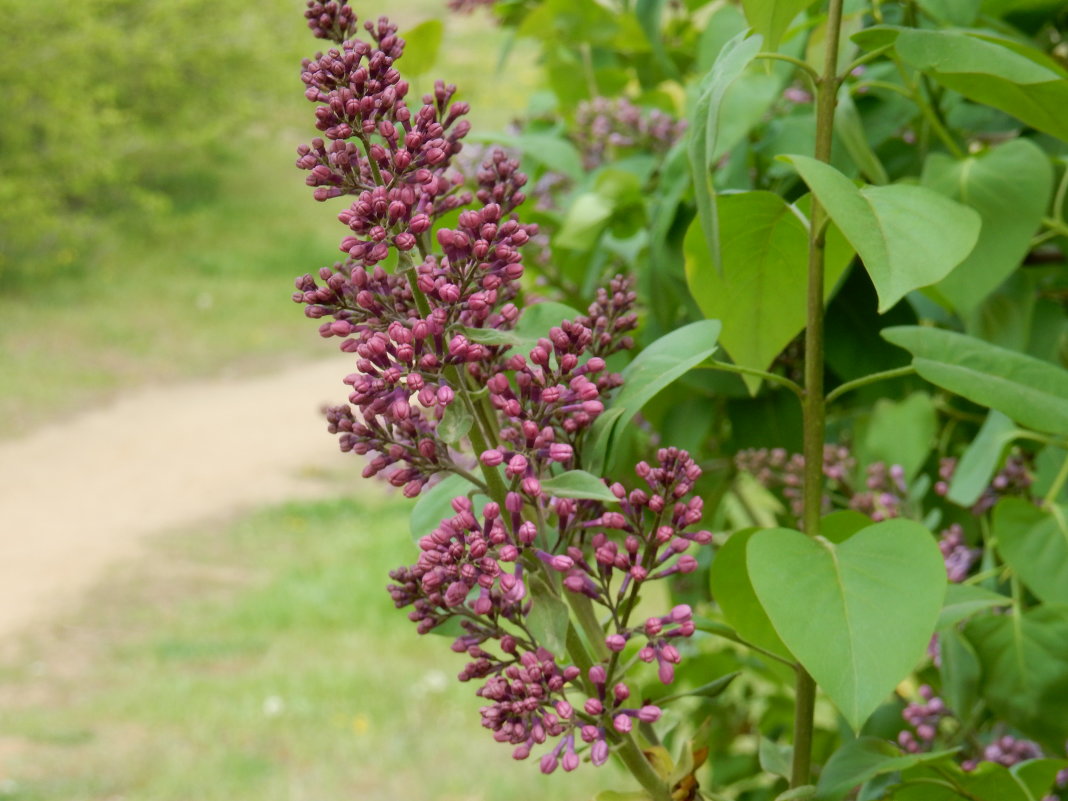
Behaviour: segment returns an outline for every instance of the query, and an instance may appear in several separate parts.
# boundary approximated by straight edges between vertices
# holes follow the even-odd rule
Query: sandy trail
[[[75,601],[112,563],[138,555],[143,539],[154,533],[288,499],[319,497],[337,489],[323,473],[345,467],[359,476],[351,456],[340,454],[319,413],[322,403],[342,401],[347,393],[340,379],[351,370],[351,356],[340,354],[333,359],[303,365],[262,377],[213,380],[133,392],[110,404],[0,444],[0,637],[9,635]]]

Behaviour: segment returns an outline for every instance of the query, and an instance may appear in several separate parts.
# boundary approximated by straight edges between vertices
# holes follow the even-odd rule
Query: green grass
[[[316,204],[293,162],[295,145],[314,136],[312,106],[302,98],[294,51],[312,53],[324,44],[302,34],[301,2],[280,18],[279,70],[264,80],[292,82],[291,101],[263,109],[262,118],[225,158],[168,170],[176,195],[170,208],[139,218],[101,214],[97,247],[69,253],[68,274],[30,282],[16,294],[0,295],[0,437],[98,402],[130,386],[174,381],[228,370],[259,371],[296,359],[331,352],[335,344],[324,343],[290,298],[293,277],[338,260],[337,243],[345,231],[335,219],[340,203]],[[363,20],[388,11],[404,29],[432,16],[445,19],[447,31],[437,66],[413,84],[413,102],[439,76],[459,84],[473,108],[471,119],[479,132],[498,130],[524,108],[535,77],[530,50],[517,46],[510,62],[515,66],[503,77],[484,66],[496,61],[505,36],[485,15],[461,16],[446,13],[444,0],[403,0],[358,5]],[[263,13],[278,14],[280,9],[268,4]]]
[[[62,622],[55,636],[39,634],[0,663],[0,799],[7,801],[84,801],[122,798],[126,801],[256,801],[326,799],[441,801],[578,801],[591,798],[597,789],[628,784],[610,765],[598,770],[585,763],[575,774],[542,777],[534,759],[519,763],[479,725],[475,687],[453,679],[463,662],[444,638],[417,635],[403,612],[395,610],[384,590],[388,570],[415,557],[407,533],[407,503],[370,497],[364,500],[288,505],[256,515],[221,531],[207,529],[159,540],[152,560],[113,577],[91,597],[86,613]]]

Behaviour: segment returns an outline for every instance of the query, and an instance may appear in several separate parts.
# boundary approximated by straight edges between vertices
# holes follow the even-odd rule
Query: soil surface
[[[231,517],[261,505],[295,499],[322,497],[338,491],[338,472],[358,482],[360,466],[351,455],[341,454],[319,411],[324,404],[344,401],[348,388],[340,382],[352,368],[351,356],[341,354],[329,360],[296,366],[267,376],[212,380],[133,392],[105,407],[88,411],[0,444],[0,637],[12,634],[71,605],[115,563],[138,555],[146,536],[210,519]]]

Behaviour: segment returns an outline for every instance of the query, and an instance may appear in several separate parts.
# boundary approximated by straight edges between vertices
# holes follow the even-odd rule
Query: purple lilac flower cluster
[[[315,116],[330,145],[319,139],[299,149],[298,167],[308,170],[319,200],[343,194],[357,195],[357,201],[338,215],[353,233],[340,243],[347,260],[298,279],[294,301],[304,304],[307,317],[322,319],[321,336],[342,338],[341,348],[358,356],[356,371],[345,380],[352,386],[350,404],[328,410],[329,430],[339,434],[342,450],[373,455],[364,475],[382,474],[413,497],[435,473],[456,468],[447,446],[435,432],[463,381],[481,381],[500,372],[505,347],[483,345],[469,338],[470,328],[512,328],[520,313],[513,300],[523,269],[520,251],[537,229],[519,222],[512,211],[523,202],[525,178],[515,160],[493,151],[478,170],[476,193],[460,191],[464,179],[448,169],[466,131],[467,104],[450,102],[456,88],[439,82],[415,114],[406,105],[407,86],[394,65],[405,49],[394,25],[384,18],[365,26],[373,43],[346,39],[339,48],[304,62],[302,75],[309,99],[320,104]],[[430,232],[444,213],[478,202],[460,213],[456,227],[436,230],[438,253],[431,252]],[[315,8],[316,13],[340,15],[346,6]],[[384,265],[396,255],[398,268],[389,271]],[[572,346],[574,360],[582,354],[581,346]],[[578,320],[573,335],[583,339]]]
[[[908,753],[919,753],[933,750],[943,721],[956,719],[955,715],[929,685],[922,685],[917,689],[922,701],[908,703],[902,712],[902,718],[914,731],[906,729],[898,734],[898,745]],[[1046,755],[1038,743],[1003,733],[985,745],[977,746],[972,750],[972,755],[962,761],[960,766],[966,771],[974,770],[983,762],[993,762],[1009,768],[1023,761],[1042,758]],[[1056,784],[1058,789],[1068,788],[1068,769],[1058,773]],[[1048,795],[1041,801],[1058,801],[1058,796]]]
[[[697,569],[691,546],[709,545],[712,534],[699,528],[703,501],[692,493],[701,471],[686,451],[662,449],[654,466],[641,461],[635,469],[644,487],[604,486],[611,501],[563,497],[542,486],[556,466],[576,464],[577,445],[623,379],[607,370],[606,358],[633,345],[629,333],[637,325],[631,281],[618,275],[581,316],[560,322],[524,351],[513,348],[519,280],[523,273],[521,250],[537,230],[518,221],[514,211],[524,200],[525,178],[513,157],[491,151],[476,172],[477,189],[467,193],[452,163],[467,132],[467,105],[451,102],[456,89],[440,82],[415,113],[407,107],[408,86],[395,67],[405,45],[387,19],[364,25],[371,42],[351,38],[357,19],[343,3],[309,3],[307,18],[315,35],[339,41],[339,47],[304,62],[302,75],[323,136],[297,151],[317,201],[350,194],[356,200],[338,216],[351,232],[340,244],[346,260],[299,279],[293,299],[356,359],[348,404],[327,410],[328,423],[344,451],[368,456],[364,477],[382,476],[412,497],[440,473],[454,472],[471,483],[471,493],[452,499],[453,514],[420,539],[417,563],[391,571],[390,597],[424,633],[450,622],[460,627],[452,649],[469,657],[458,678],[481,682],[482,722],[521,759],[552,738],[556,743],[541,758],[542,771],[574,770],[585,753],[598,766],[637,721],[651,724],[662,712],[653,702],[634,703],[619,655],[633,645],[637,664],[654,664],[661,683],[670,684],[695,626],[688,605],[632,623],[639,592],[647,583]],[[543,607],[570,595],[573,601],[602,607],[603,629],[585,632],[599,659],[581,670],[567,653],[554,653],[535,635]],[[474,456],[465,457],[441,431],[444,420],[466,414]],[[454,228],[441,225],[444,213],[460,210]]]
[[[339,44],[352,37],[357,32],[357,20],[356,16],[348,5],[348,0],[333,0],[323,3],[316,0],[308,0],[304,16],[308,21],[308,25],[316,38],[328,39]]]
[[[955,583],[960,583],[967,577],[972,567],[982,554],[981,549],[969,547],[966,542],[963,528],[960,524],[954,523],[941,532],[938,544],[945,563],[949,580]]]
[[[980,516],[994,507],[1002,497],[1030,497],[1030,489],[1033,482],[1029,459],[1021,453],[1013,453],[1007,458],[1003,467],[995,474],[990,483],[983,491],[978,500],[968,510],[975,516]],[[939,467],[939,479],[935,485],[935,492],[942,496],[947,495],[957,466],[957,460],[953,458],[942,458]]]
[[[533,747],[556,737],[559,743],[541,758],[542,771],[576,768],[585,749],[594,765],[605,763],[611,745],[637,721],[654,722],[662,712],[654,703],[630,704],[631,692],[617,658],[633,639],[639,662],[656,665],[659,681],[670,685],[683,654],[678,645],[696,631],[691,609],[684,604],[632,626],[630,621],[640,589],[648,582],[695,570],[698,565],[690,547],[710,544],[712,533],[696,528],[702,517],[702,499],[690,494],[702,471],[685,451],[669,448],[660,450],[656,467],[641,461],[634,469],[646,488],[609,487],[618,504],[555,497],[531,487],[526,468],[513,469],[514,456],[504,469],[512,484],[503,509],[493,500],[485,504],[479,517],[468,497],[453,499],[454,515],[421,540],[417,564],[392,571],[389,590],[397,608],[412,607],[409,616],[422,634],[453,619],[464,629],[452,647],[472,658],[458,676],[463,681],[486,679],[477,694],[492,703],[482,709],[483,723],[499,741],[513,744],[516,759],[526,759]],[[577,666],[562,664],[563,655],[551,653],[532,634],[528,618],[543,598],[528,589],[532,581],[546,588],[557,573],[564,592],[585,596],[606,610],[611,627],[604,640],[607,657],[587,671],[585,683]]]
[[[910,753],[917,753],[931,750],[931,745],[937,737],[939,725],[943,719],[952,718],[953,714],[946,706],[942,698],[936,696],[933,689],[927,685],[922,685],[917,689],[923,701],[922,703],[913,702],[908,704],[902,712],[903,720],[915,729],[915,734],[908,730],[903,730],[899,733],[898,742],[902,749]]]
[[[849,508],[859,511],[877,521],[893,518],[900,516],[903,505],[907,497],[908,489],[905,479],[905,471],[901,465],[887,465],[883,462],[876,462],[866,467],[865,488],[854,493],[849,501]]]
[[[685,134],[686,122],[658,109],[644,109],[623,98],[598,97],[580,103],[575,112],[575,140],[582,154],[585,168],[592,170],[604,163],[620,150],[639,149],[643,152],[664,154]]]
[[[740,450],[735,457],[735,464],[738,470],[751,474],[764,487],[780,491],[789,505],[791,514],[798,520],[802,518],[804,510],[803,495],[804,455],[797,453],[790,453],[784,448]],[[823,474],[827,478],[827,491],[849,492],[849,478],[855,467],[855,461],[848,448],[840,445],[824,445]],[[825,492],[822,502],[824,512],[829,512],[832,507],[831,495]]]

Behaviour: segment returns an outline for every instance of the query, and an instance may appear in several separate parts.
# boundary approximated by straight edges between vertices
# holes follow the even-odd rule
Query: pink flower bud
[[[590,752],[591,763],[596,766],[600,766],[606,763],[609,757],[609,748],[606,740],[599,739],[592,744]]]
[[[632,722],[629,716],[622,714],[614,716],[613,723],[615,730],[621,733],[627,733],[631,731],[632,727]]]
[[[626,646],[626,638],[619,634],[608,635],[606,639],[606,645],[610,651],[617,652],[621,652]]]
[[[495,449],[491,449],[483,452],[480,456],[480,460],[486,467],[495,467],[504,462],[504,456],[500,451]]]
[[[662,716],[662,710],[658,707],[654,705],[644,705],[638,712],[638,717],[640,721],[647,723],[654,723]]]

